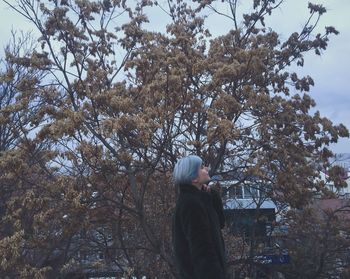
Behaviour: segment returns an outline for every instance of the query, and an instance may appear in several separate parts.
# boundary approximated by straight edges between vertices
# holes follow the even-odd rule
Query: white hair
[[[176,163],[173,174],[175,184],[182,184],[186,183],[188,184],[192,183],[192,180],[196,178],[198,176],[198,172],[202,164],[202,159],[199,157],[195,155],[191,155],[181,159]]]

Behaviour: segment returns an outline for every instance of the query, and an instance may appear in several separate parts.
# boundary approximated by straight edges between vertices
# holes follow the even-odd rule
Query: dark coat
[[[173,218],[173,243],[176,265],[181,279],[225,279],[225,249],[221,231],[225,223],[223,209],[221,198],[218,192],[212,189],[210,193],[202,191],[191,185],[180,185],[180,193],[176,205],[175,212]]]

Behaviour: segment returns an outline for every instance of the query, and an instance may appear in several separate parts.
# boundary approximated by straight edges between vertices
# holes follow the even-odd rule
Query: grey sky
[[[350,13],[350,0],[309,0],[316,4],[322,4],[326,7],[328,11],[321,19],[318,30],[322,31],[324,26],[332,25],[341,33],[337,36],[332,36],[328,48],[321,57],[309,53],[305,58],[305,64],[303,68],[297,68],[298,75],[307,74],[314,78],[315,85],[311,90],[311,95],[316,101],[317,105],[316,109],[320,111],[322,115],[328,117],[336,124],[342,123],[350,129],[350,94],[348,85],[350,78],[350,27],[348,17]],[[300,30],[309,14],[307,7],[309,1],[305,0],[286,0],[284,4],[270,17],[266,19],[266,23],[285,38],[292,32]],[[3,48],[10,38],[11,29],[28,31],[34,29],[30,23],[7,7],[3,0],[0,0],[0,39],[0,57],[3,57]],[[226,33],[231,27],[231,23],[222,18],[220,22],[214,20],[208,21],[208,26],[214,34]],[[350,153],[350,139],[342,139],[336,145],[332,146],[332,150],[337,153]],[[161,16],[154,19],[154,24],[159,26],[157,22],[161,23]],[[243,8],[249,0],[241,0]]]

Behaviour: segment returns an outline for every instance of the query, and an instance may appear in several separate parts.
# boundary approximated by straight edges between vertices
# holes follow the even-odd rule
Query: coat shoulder
[[[187,210],[185,211],[190,210],[194,208],[201,208],[202,206],[202,202],[199,197],[190,193],[183,193],[185,194],[181,194],[177,203],[177,207],[178,209]]]

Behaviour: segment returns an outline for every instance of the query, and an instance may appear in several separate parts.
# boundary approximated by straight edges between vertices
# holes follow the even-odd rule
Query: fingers
[[[203,190],[207,192],[210,192],[211,190],[211,188],[207,185],[204,184],[202,187],[202,191]]]

